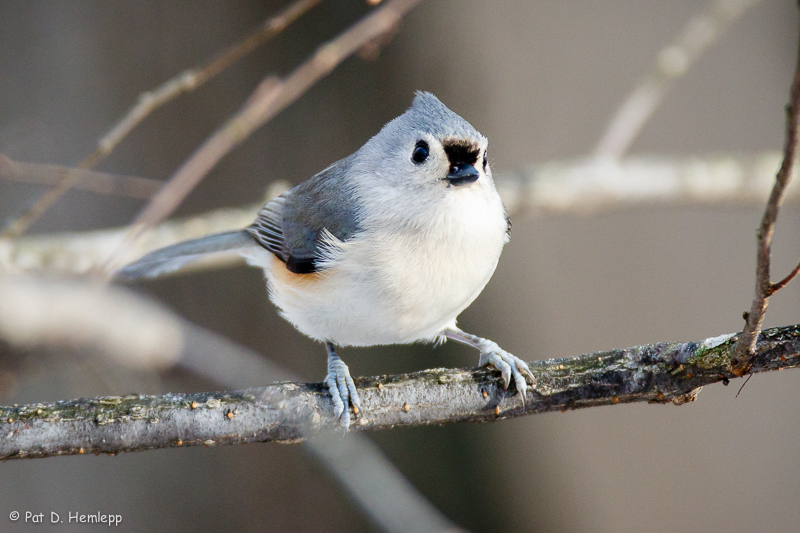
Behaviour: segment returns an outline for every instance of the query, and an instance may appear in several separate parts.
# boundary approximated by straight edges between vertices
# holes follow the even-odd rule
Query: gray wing
[[[325,229],[343,242],[359,230],[355,209],[354,193],[351,182],[347,178],[354,154],[335,163],[309,180],[291,189],[268,203],[263,207],[254,223],[245,230],[261,245],[285,262],[288,270],[300,274],[317,272],[322,233]]]

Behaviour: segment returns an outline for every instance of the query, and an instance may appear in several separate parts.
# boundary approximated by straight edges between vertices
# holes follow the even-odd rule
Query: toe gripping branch
[[[348,367],[336,353],[334,345],[330,343],[326,343],[326,347],[328,355],[327,368],[328,372],[325,381],[331,395],[334,406],[334,410],[335,416],[340,419],[340,424],[346,431],[350,425],[350,406],[352,405],[354,414],[358,415],[361,409],[359,396],[354,382],[352,378]]]
[[[442,331],[444,336],[451,339],[476,348],[480,352],[479,366],[492,366],[501,372],[504,383],[504,388],[507,390],[513,375],[514,383],[521,396],[523,405],[525,405],[528,385],[526,379],[530,379],[533,389],[536,385],[536,380],[527,364],[521,359],[500,348],[495,342],[465,332],[457,328],[449,328]]]

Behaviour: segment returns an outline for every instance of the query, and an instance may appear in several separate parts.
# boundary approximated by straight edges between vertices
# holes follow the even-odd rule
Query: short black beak
[[[449,174],[447,175],[446,180],[451,184],[457,186],[474,182],[479,178],[480,174],[474,166],[464,163],[460,163],[453,166]]]

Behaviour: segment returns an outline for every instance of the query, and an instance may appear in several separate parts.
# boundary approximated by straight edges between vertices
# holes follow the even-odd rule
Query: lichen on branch
[[[487,369],[434,369],[410,374],[356,379],[364,411],[350,429],[361,431],[452,422],[489,422],[528,414],[642,401],[679,404],[693,400],[701,387],[718,382],[726,383],[735,377],[731,364],[738,334],[716,336],[700,342],[668,342],[529,363],[538,381],[536,390],[529,392],[524,406],[516,390],[504,390],[498,373]],[[322,385],[285,382],[242,391],[151,396],[136,395],[95,398],[45,404],[0,407],[0,460],[92,453],[109,453],[197,445],[212,445],[254,442],[297,443],[323,431],[337,431],[339,427],[327,392]],[[762,372],[800,366],[800,324],[764,330],[757,343],[752,372]]]

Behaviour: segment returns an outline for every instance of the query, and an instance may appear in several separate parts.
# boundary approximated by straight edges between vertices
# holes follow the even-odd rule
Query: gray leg
[[[526,363],[522,360],[500,348],[495,342],[475,336],[454,327],[443,330],[441,334],[448,338],[472,346],[480,351],[479,366],[491,365],[501,372],[504,382],[504,388],[508,388],[510,380],[513,375],[515,385],[522,397],[523,404],[525,403],[527,387],[526,376],[535,388],[536,380]]]
[[[353,380],[347,366],[339,357],[335,352],[334,345],[328,342],[326,346],[328,357],[327,367],[328,371],[325,382],[329,389],[334,406],[335,415],[340,418],[340,424],[346,431],[349,427],[350,423],[350,405],[352,405],[354,413],[357,414],[361,411],[360,400]]]

